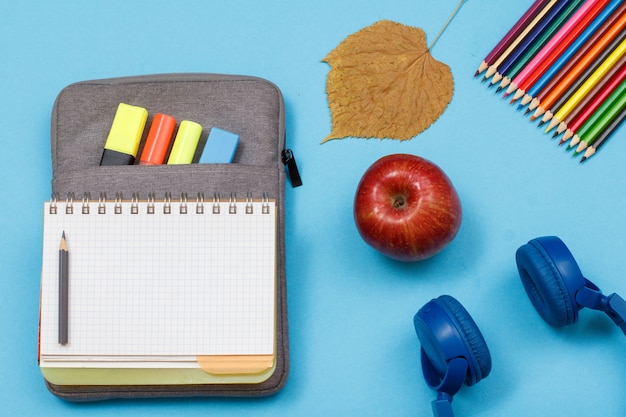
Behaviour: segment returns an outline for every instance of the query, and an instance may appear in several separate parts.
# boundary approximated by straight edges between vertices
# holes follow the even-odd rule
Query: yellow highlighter
[[[148,115],[147,109],[141,107],[120,103],[117,110],[104,147],[104,151],[99,165],[131,165],[134,163]]]
[[[202,132],[202,127],[200,124],[187,120],[183,120],[180,124],[167,164],[191,164]]]

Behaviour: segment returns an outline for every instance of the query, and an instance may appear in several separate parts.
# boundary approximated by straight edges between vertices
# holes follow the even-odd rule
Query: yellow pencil
[[[554,115],[551,122],[551,126],[557,126],[580,102],[593,88],[610,70],[622,56],[626,51],[626,38],[619,45],[581,86],[571,97]]]

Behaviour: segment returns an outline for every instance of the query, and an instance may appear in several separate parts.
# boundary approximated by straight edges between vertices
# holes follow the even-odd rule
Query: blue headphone
[[[472,318],[462,305],[454,298],[448,295],[443,295],[430,301],[419,310],[414,317],[414,324],[417,335],[421,343],[421,362],[424,377],[428,386],[438,393],[437,399],[432,402],[432,408],[435,417],[454,417],[451,405],[453,396],[459,391],[463,384],[471,386],[489,375],[491,368],[491,357],[485,341],[480,331]]]
[[[583,276],[573,256],[566,246],[557,236],[547,236],[533,239],[518,249],[516,253],[516,260],[519,273],[524,287],[533,305],[542,318],[549,324],[555,327],[560,327],[575,323],[578,317],[578,311],[584,307],[605,312],[626,335],[626,302],[617,294],[604,295],[598,287]]]
[[[414,326],[421,345],[421,365],[427,385],[438,393],[437,398],[432,403],[434,417],[454,417],[451,405],[453,397],[464,384],[470,386],[487,377],[491,369],[491,357],[483,336],[471,316],[457,300],[448,295],[443,295],[424,304],[414,317]],[[573,256],[566,246],[558,237],[549,236],[533,239],[516,251],[516,261],[522,283],[533,305],[543,319],[552,326],[559,327],[575,323],[578,317],[578,311],[584,307],[605,312],[626,335],[626,301],[616,294],[604,295],[597,286],[583,276]]]

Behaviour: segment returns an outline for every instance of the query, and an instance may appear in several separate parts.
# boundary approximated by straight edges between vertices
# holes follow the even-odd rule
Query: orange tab
[[[205,372],[216,375],[250,374],[254,374],[264,372],[268,370],[274,366],[274,355],[223,355],[197,356],[197,360],[200,366]]]

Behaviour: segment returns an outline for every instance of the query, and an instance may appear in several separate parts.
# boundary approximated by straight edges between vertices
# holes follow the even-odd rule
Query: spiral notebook
[[[93,200],[86,196],[76,199],[72,196],[62,201],[54,199],[44,204],[39,357],[42,370],[48,379],[66,384],[81,383],[92,380],[98,383],[129,384],[201,383],[261,380],[270,374],[275,361],[276,283],[276,203],[268,197],[238,199],[233,196],[206,200],[202,197],[173,199],[167,194],[163,199],[133,197],[125,201],[120,195],[110,201],[103,197]],[[60,246],[62,239],[68,254],[67,274],[64,278],[60,265]],[[60,332],[66,329],[66,340],[62,340]],[[109,375],[109,381],[103,381],[103,375]]]

